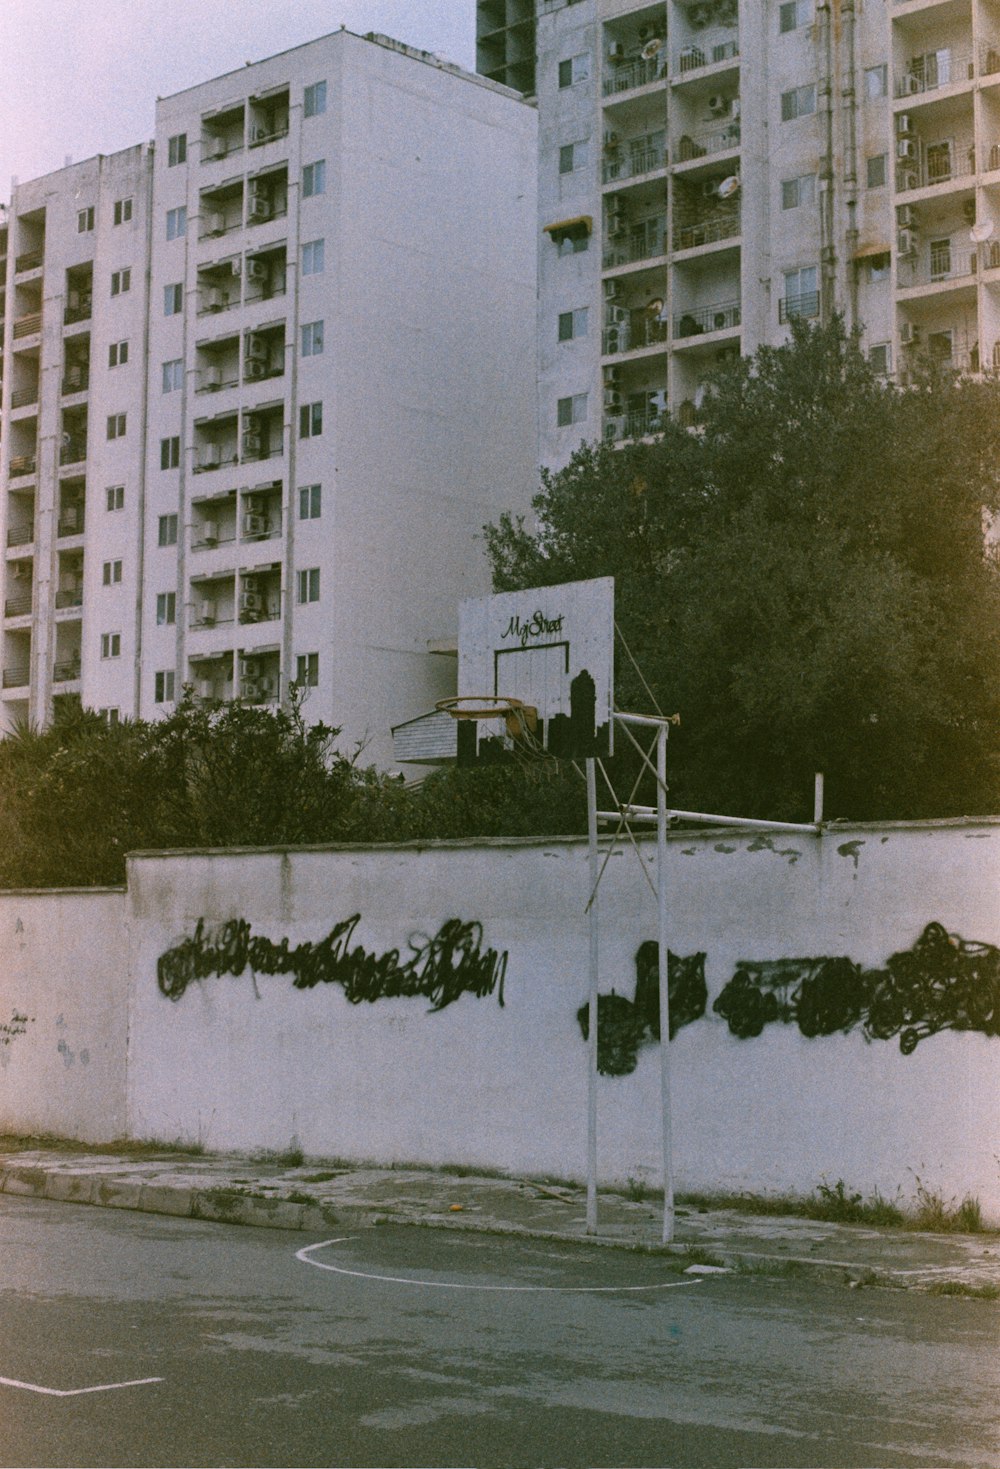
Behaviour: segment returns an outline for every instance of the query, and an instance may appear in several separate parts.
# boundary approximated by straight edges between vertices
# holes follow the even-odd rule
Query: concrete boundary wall
[[[586,1166],[586,1050],[575,1014],[587,995],[586,844],[559,840],[137,855],[130,859],[128,894],[0,895],[0,1010],[31,1014],[33,1023],[0,1047],[0,1126],[91,1139],[129,1136],[201,1144],[210,1151],[300,1148],[308,1155],[383,1162],[446,1163],[582,1177]],[[828,828],[821,836],[769,837],[735,830],[670,834],[669,853],[671,949],[681,956],[703,951],[709,1008],[671,1042],[677,1186],[689,1190],[809,1191],[821,1181],[912,1196],[918,1180],[947,1198],[978,1195],[988,1216],[1000,1223],[1000,1038],[945,1030],[927,1035],[905,1056],[897,1039],[866,1041],[860,1029],[807,1040],[793,1024],[772,1023],[756,1038],[737,1039],[711,1007],[739,963],[843,956],[869,969],[912,947],[932,920],[965,939],[1000,945],[1000,820]],[[604,1180],[659,1181],[659,1045],[647,1039],[637,1050],[635,1071],[599,1081],[599,1163]],[[452,919],[474,926],[479,964],[455,964],[460,975],[489,976],[488,949],[507,958],[502,994],[464,992],[439,1011],[424,996],[368,998],[387,975],[386,955],[399,950],[396,971]],[[656,934],[655,899],[628,847],[611,858],[601,890],[601,992],[633,998],[636,949]],[[245,921],[262,969],[281,967],[298,944],[317,944],[357,914],[347,948],[362,947],[370,960],[352,1004],[321,946],[301,989],[294,973],[223,973],[207,951],[224,923]],[[156,979],[162,956],[180,951],[192,977],[171,1000]],[[652,876],[655,851],[644,841],[643,858]]]

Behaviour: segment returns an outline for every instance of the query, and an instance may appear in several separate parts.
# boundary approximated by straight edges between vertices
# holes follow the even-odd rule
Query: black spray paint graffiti
[[[247,920],[232,919],[212,934],[206,932],[203,919],[199,919],[194,934],[160,956],[157,966],[158,989],[169,999],[178,1001],[192,982],[213,975],[240,975],[247,969],[255,975],[292,974],[295,989],[309,989],[319,984],[338,983],[352,1004],[392,997],[423,996],[431,1000],[431,1012],[441,1010],[466,992],[481,998],[496,993],[501,1007],[508,953],[482,948],[482,925],[449,918],[433,936],[413,935],[408,939],[409,956],[401,960],[399,950],[393,949],[380,956],[349,946],[361,915],[357,914],[337,924],[323,940],[290,946],[287,937],[276,943],[252,932]]]
[[[866,970],[846,957],[793,958],[754,962],[742,960],[711,1008],[726,1021],[732,1034],[743,1039],[758,1036],[769,1022],[795,1023],[806,1038],[847,1032],[859,1027],[867,1040],[898,1037],[902,1054],[911,1055],[921,1039],[946,1029],[973,1031],[1000,1037],[1000,948],[950,935],[940,923],[929,923],[912,948],[892,955],[882,970]],[[626,1075],[635,1070],[639,1045],[660,1038],[656,942],[646,941],[636,953],[636,994],[633,1002],[612,992],[598,1000],[598,1069],[604,1075]],[[670,1035],[705,1013],[704,953],[681,958],[669,954]],[[576,1012],[585,1040],[589,1031],[587,1005]]]
[[[636,1069],[638,1047],[646,1041],[659,1041],[661,1032],[659,996],[658,947],[656,941],[644,941],[635,955],[636,973],[635,998],[631,1001],[612,990],[610,994],[598,996],[598,1071],[605,1075],[627,1075]],[[679,1029],[702,1016],[707,1002],[707,988],[704,976],[705,953],[700,953],[681,958],[668,951],[669,1032],[672,1040]],[[584,1039],[589,1037],[589,1007],[585,1003],[576,1013]]]
[[[1000,948],[951,936],[939,922],[930,922],[912,948],[892,955],[882,970],[863,970],[847,958],[796,959],[740,964],[712,1008],[726,1019],[733,1034],[742,1037],[757,1036],[769,1022],[796,1023],[805,1036],[827,1035],[860,1027],[867,1039],[888,1039],[898,1034],[902,1054],[912,1054],[921,1039],[946,1029],[980,1032],[989,1036],[1000,1036]]]
[[[34,1023],[34,1018],[15,1010],[12,1014],[10,1021],[6,1023],[0,1023],[0,1046],[9,1046],[14,1039],[21,1035],[25,1034],[29,1023]]]

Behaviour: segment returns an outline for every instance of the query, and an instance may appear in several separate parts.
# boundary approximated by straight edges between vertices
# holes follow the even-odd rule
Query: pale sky
[[[475,70],[475,0],[0,0],[0,201],[8,200],[12,174],[22,182],[100,153],[109,153],[153,137],[155,99],[332,32],[343,24],[356,33],[381,32]]]

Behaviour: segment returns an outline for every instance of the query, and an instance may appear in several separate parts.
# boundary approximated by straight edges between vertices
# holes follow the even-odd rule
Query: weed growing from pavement
[[[957,1296],[990,1300],[1000,1299],[1000,1285],[989,1283],[974,1285],[955,1280],[933,1282],[927,1289],[929,1294],[941,1296]]]
[[[824,1179],[810,1196],[793,1195],[773,1196],[683,1194],[678,1199],[687,1209],[696,1211],[725,1210],[759,1216],[792,1216],[825,1222],[859,1224],[871,1227],[936,1232],[997,1233],[983,1225],[980,1200],[967,1196],[960,1201],[945,1199],[941,1193],[929,1190],[918,1177],[915,1199],[909,1206],[899,1198],[887,1200],[877,1189],[866,1200],[860,1192],[851,1191],[841,1178],[833,1184]]]

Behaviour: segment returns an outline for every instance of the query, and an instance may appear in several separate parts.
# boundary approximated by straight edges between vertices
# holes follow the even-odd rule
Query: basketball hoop
[[[537,708],[513,697],[484,695],[451,697],[436,702],[437,711],[448,713],[453,719],[477,720],[504,719],[507,734],[513,739],[533,734],[537,726]]]

